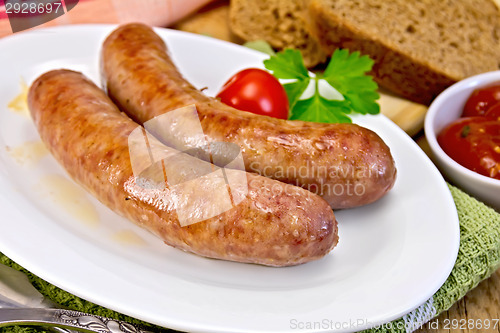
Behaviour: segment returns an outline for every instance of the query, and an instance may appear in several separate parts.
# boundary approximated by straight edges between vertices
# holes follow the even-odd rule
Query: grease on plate
[[[12,100],[8,103],[7,107],[16,113],[17,113],[21,115],[29,117],[29,111],[27,103],[28,87],[22,78],[20,83],[21,87],[21,93],[19,94]]]
[[[14,147],[6,146],[6,149],[10,156],[19,164],[25,166],[32,166],[38,163],[44,157],[49,153],[46,147],[42,141],[38,140],[39,141],[28,141],[20,145]]]
[[[112,235],[112,239],[118,242],[119,243],[126,245],[142,245],[146,244],[145,240],[138,235],[134,232],[130,230],[122,230],[117,232]]]
[[[63,176],[56,174],[50,174],[42,177],[38,185],[38,187],[43,193],[48,195],[55,203],[60,205],[65,212],[73,216],[87,225],[94,227],[98,226],[100,222],[98,213],[95,206],[93,204],[89,199],[86,192],[81,188]]]

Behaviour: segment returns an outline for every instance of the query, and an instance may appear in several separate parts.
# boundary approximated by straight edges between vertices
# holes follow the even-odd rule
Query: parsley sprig
[[[348,49],[339,49],[334,52],[328,65],[323,73],[311,76],[304,64],[301,54],[298,50],[289,49],[274,55],[264,61],[265,68],[272,72],[274,76],[282,80],[293,80],[283,84],[289,100],[290,108],[290,115],[288,119],[328,123],[335,122],[348,123],[352,122],[349,114],[353,112],[363,114],[376,114],[380,112],[380,108],[376,100],[381,96],[377,93],[378,85],[373,81],[373,77],[364,74],[372,69],[374,61],[367,56],[360,56],[359,52],[349,53]],[[342,95],[343,99],[330,99],[322,95],[319,85],[320,80],[324,80],[339,93]],[[312,80],[314,81],[314,92],[312,96],[305,99],[300,99]]]

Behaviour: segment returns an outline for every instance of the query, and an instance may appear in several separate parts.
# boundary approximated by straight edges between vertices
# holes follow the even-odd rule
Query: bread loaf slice
[[[418,1],[398,0],[307,0],[307,28],[317,39],[326,53],[331,54],[336,48],[347,48],[352,51],[359,51],[372,57],[376,61],[371,74],[380,85],[411,100],[428,105],[437,94],[453,83],[466,77],[483,72],[498,70],[500,65],[500,16],[498,6],[491,0],[422,0]]]
[[[231,0],[229,13],[230,27],[233,33],[247,41],[264,40],[268,42],[271,46],[279,51],[288,48],[293,48],[301,51],[306,66],[311,67],[323,62],[328,58],[321,48],[318,43],[309,33],[305,28],[304,15],[304,5],[303,0]]]

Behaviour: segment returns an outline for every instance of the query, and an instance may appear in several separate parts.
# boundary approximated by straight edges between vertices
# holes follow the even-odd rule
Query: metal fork
[[[66,309],[56,308],[56,304],[46,298],[33,287],[25,274],[7,266],[0,264],[0,327],[16,325],[27,325],[46,326],[56,333],[68,333],[76,331],[83,332],[114,333],[152,333],[151,331],[126,322],[85,313]]]

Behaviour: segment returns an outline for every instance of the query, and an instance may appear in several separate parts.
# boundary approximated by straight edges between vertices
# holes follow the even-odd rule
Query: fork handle
[[[15,325],[26,325],[51,326],[69,329],[74,329],[84,332],[113,333],[151,333],[151,332],[129,323],[117,320],[89,314],[71,310],[61,309],[31,308],[2,308],[0,311],[0,327]]]

